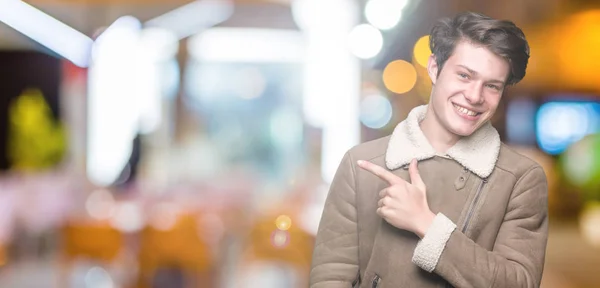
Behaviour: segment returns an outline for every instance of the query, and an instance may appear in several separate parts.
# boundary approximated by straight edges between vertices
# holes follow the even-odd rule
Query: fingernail
[[[357,163],[358,165],[362,166],[364,163],[364,161],[362,160],[358,160]]]

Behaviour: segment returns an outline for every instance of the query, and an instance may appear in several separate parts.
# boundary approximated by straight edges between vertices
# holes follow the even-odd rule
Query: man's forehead
[[[505,79],[509,71],[509,66],[507,61],[501,57],[495,54],[485,47],[471,44],[467,42],[461,42],[456,47],[453,53],[448,60],[449,64],[456,67],[459,67],[470,70],[471,73],[475,73],[488,78],[498,78]]]

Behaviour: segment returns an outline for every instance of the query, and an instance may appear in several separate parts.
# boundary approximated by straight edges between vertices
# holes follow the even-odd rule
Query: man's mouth
[[[479,115],[483,113],[479,112],[478,112],[470,110],[466,108],[453,103],[453,105],[458,112],[468,116],[474,117]]]

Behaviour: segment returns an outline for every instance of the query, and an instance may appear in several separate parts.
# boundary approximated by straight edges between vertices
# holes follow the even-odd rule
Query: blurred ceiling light
[[[252,63],[261,62],[302,62],[304,59],[304,42],[300,32],[291,30],[261,29],[254,28],[212,28],[190,38],[188,43],[190,55],[198,61],[217,62],[248,62]]]
[[[99,36],[93,48],[93,61],[89,71],[89,78],[87,154],[87,176],[96,185],[104,186],[112,184],[118,177],[121,171],[128,162],[132,150],[133,140],[139,127],[139,103],[138,97],[140,93],[131,81],[138,81],[138,74],[139,39],[141,24],[138,20],[130,16],[126,16],[118,19]]]
[[[193,35],[206,28],[211,27],[228,19],[233,14],[234,8],[232,1],[228,0],[197,0],[150,20],[145,23],[145,26],[161,28],[166,29],[171,31],[180,39],[186,38]]]
[[[161,28],[152,27],[141,30],[139,46],[144,47],[140,52],[144,53],[147,59],[151,59],[155,62],[166,61],[176,56],[179,48],[179,41],[176,36],[172,31]]]
[[[78,66],[84,68],[89,65],[90,52],[93,44],[93,40],[80,32],[26,3],[18,0],[0,0],[0,21],[6,24],[21,33],[44,46]]]
[[[179,42],[176,37],[171,31],[160,28],[147,28],[141,31],[137,48],[138,59],[137,70],[133,84],[137,87],[137,104],[140,120],[139,127],[141,134],[148,134],[155,131],[159,128],[162,121],[162,110],[161,101],[164,96],[163,92],[164,84],[168,78],[164,73],[168,70],[164,69],[169,61],[176,61],[175,58],[179,49]]]
[[[120,43],[125,43],[129,46],[135,45],[132,42],[136,42],[142,27],[141,22],[136,18],[132,16],[122,16],[116,20],[97,37],[93,44],[92,53],[92,60],[94,60],[100,50],[104,54],[108,53],[112,55],[118,55],[122,50]]]
[[[356,16],[352,13],[344,13],[350,10],[354,10],[354,5],[346,0],[329,0],[325,1],[319,0],[292,0],[291,3],[292,16],[297,26],[302,30],[312,33],[323,33],[327,34],[331,31],[339,31],[346,30],[354,25],[356,21]],[[353,7],[349,9],[343,7]],[[333,37],[330,33],[328,37]]]
[[[341,159],[347,150],[358,143],[360,139],[359,107],[360,85],[360,61],[353,55],[348,47],[348,34],[359,22],[359,13],[358,1],[336,0],[293,0],[291,8],[294,20],[306,38],[306,50],[303,75],[303,110],[304,120],[310,125],[321,128],[323,132],[322,141],[321,174],[325,183],[331,183]]]
[[[407,4],[409,0],[371,0],[366,3],[364,14],[367,20],[370,24],[379,29],[384,30],[388,30],[395,27],[401,19],[402,11]]]
[[[396,60],[389,63],[385,68],[383,72],[383,81],[386,88],[392,92],[399,94],[403,94],[412,90],[416,83],[417,79],[417,73],[414,66],[410,63],[406,61],[402,60]]]
[[[376,28],[368,24],[360,24],[353,28],[349,35],[348,42],[350,50],[356,57],[363,59],[369,59],[375,57],[381,51],[383,44],[383,37],[380,31]]]

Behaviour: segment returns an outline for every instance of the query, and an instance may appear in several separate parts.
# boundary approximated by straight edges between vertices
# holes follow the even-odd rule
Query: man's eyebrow
[[[474,75],[478,75],[478,72],[464,65],[460,64],[456,65],[460,67],[461,67],[467,70],[468,70],[468,72]]]
[[[470,73],[476,76],[477,74],[478,76],[478,72],[464,65],[460,64],[456,65],[465,69]],[[505,82],[501,80],[497,79],[492,79],[486,82],[494,83],[497,83],[503,85],[505,85]]]

